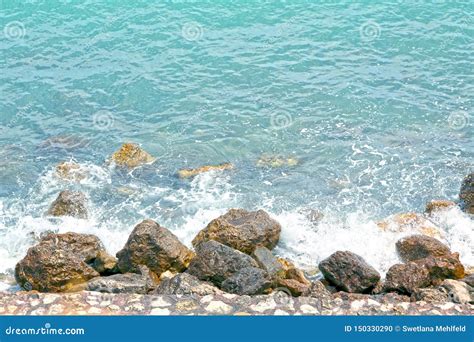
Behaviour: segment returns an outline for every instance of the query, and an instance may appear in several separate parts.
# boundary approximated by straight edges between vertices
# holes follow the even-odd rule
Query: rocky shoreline
[[[380,229],[408,232],[395,246],[402,263],[392,265],[384,277],[362,257],[349,251],[336,251],[314,267],[312,272],[300,269],[289,260],[274,255],[272,251],[279,241],[282,226],[263,210],[249,211],[242,209],[232,209],[212,221],[195,236],[192,249],[182,244],[172,232],[151,219],[146,219],[135,226],[123,248],[114,256],[108,254],[99,238],[90,234],[66,233],[62,234],[48,233],[39,240],[15,266],[15,280],[24,291],[14,293],[0,293],[0,314],[152,314],[175,315],[187,314],[264,315],[338,315],[364,314],[369,315],[408,314],[439,315],[472,314],[474,301],[474,274],[471,265],[462,265],[458,254],[442,242],[440,229],[429,219],[432,214],[459,205],[470,215],[474,207],[474,173],[464,179],[461,189],[459,204],[445,200],[428,202],[425,214],[410,213],[396,214],[378,223]],[[64,190],[51,205],[47,215],[87,218],[87,198],[82,193]],[[129,168],[152,162],[154,158],[134,144],[126,144],[111,157],[117,165]],[[60,175],[79,179],[78,168],[61,164]],[[184,172],[187,176],[216,169],[216,167],[204,167]],[[227,164],[222,170],[231,169]]]

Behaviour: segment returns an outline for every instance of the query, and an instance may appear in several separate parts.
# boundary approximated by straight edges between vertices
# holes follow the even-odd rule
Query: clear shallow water
[[[100,236],[111,253],[120,249],[136,222],[149,216],[172,230],[187,244],[212,219],[232,207],[265,208],[283,224],[282,240],[276,251],[304,266],[313,265],[339,248],[358,252],[383,272],[397,260],[393,244],[401,235],[380,232],[374,222],[395,212],[422,211],[426,202],[434,198],[456,199],[463,176],[473,171],[474,143],[472,111],[474,99],[474,4],[470,2],[396,2],[392,4],[291,2],[286,4],[209,2],[201,3],[175,1],[163,4],[116,2],[100,4],[65,1],[54,5],[45,1],[3,1],[1,5],[0,136],[0,261],[0,273],[10,270],[34,242],[33,236],[47,230],[89,232]],[[43,215],[60,190],[67,188],[84,191],[90,199],[92,217],[88,220],[52,220]],[[473,220],[457,210],[438,218],[450,246],[461,253],[463,262],[473,265]],[[104,164],[107,157],[125,141],[136,141],[159,159],[153,164],[126,173]],[[91,175],[79,184],[70,184],[54,177],[54,165],[70,158],[84,165]],[[203,175],[191,181],[178,180],[176,170],[223,162],[235,163],[235,171]],[[260,168],[255,165],[262,154],[296,157],[299,165],[280,168]],[[326,213],[322,224],[314,227],[300,211],[311,207]]]

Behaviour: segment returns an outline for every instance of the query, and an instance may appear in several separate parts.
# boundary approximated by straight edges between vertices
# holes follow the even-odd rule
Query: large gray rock
[[[319,263],[319,268],[327,280],[343,290],[347,292],[362,293],[369,291],[377,284],[380,279],[380,274],[361,257],[354,253],[347,251],[338,251]]]
[[[264,210],[252,211],[247,211],[243,209],[231,209],[225,214],[211,221],[208,226],[199,232],[192,242],[195,247],[203,241],[214,240],[245,253],[250,254],[259,246],[263,246],[269,249],[273,249],[279,241],[281,227],[279,223],[271,218]]]
[[[465,177],[465,178],[462,183],[459,196],[463,204],[463,208],[467,213],[474,214],[474,173],[472,173]]]
[[[463,282],[450,279],[446,279],[441,283],[440,287],[444,289],[447,293],[451,301],[462,304],[467,303],[474,303],[474,288]]]
[[[138,272],[139,265],[145,265],[158,276],[162,273],[168,270],[172,272],[181,272],[185,270],[193,256],[193,253],[179,241],[177,237],[167,229],[161,226],[153,220],[144,220],[134,228],[130,236],[123,249],[117,253],[118,263],[118,267],[122,273],[130,272],[134,273]]]
[[[202,280],[209,280],[218,286],[226,279],[230,277],[241,269],[249,267],[258,267],[257,262],[252,258],[250,256],[216,241],[211,240],[209,241],[202,242],[196,246],[196,255],[189,265],[188,272]]]
[[[180,273],[171,278],[163,279],[152,294],[169,295],[190,295],[203,296],[210,295],[223,294],[223,292],[212,284],[204,281],[199,280],[198,278],[190,274],[186,273]]]
[[[94,278],[88,282],[86,290],[107,293],[129,293],[146,294],[153,290],[156,286],[156,285],[147,267],[141,266],[140,273],[115,274],[110,276]]]
[[[428,269],[424,265],[413,262],[411,262],[404,264],[395,264],[387,271],[384,287],[384,291],[396,291],[403,294],[412,294],[416,289],[428,287],[432,283]]]
[[[277,258],[273,255],[271,251],[265,247],[258,247],[253,251],[252,256],[257,262],[260,267],[264,270],[273,278],[280,276],[284,273],[283,265],[279,262]]]
[[[87,200],[84,194],[80,192],[74,191],[64,190],[66,191],[61,191],[56,199],[51,205],[47,213],[48,215],[55,216],[70,216],[82,219],[86,219],[88,217],[87,206],[86,207]]]
[[[43,292],[66,292],[82,290],[84,288],[87,281],[100,275],[88,264],[93,262],[98,253],[102,252],[103,248],[99,239],[95,236],[86,234],[67,233],[65,234],[50,234],[41,240],[39,244],[29,249],[26,256],[16,265],[15,272],[15,277],[19,285],[28,290],[37,290]]]
[[[424,235],[414,235],[405,237],[396,242],[396,247],[397,251],[400,257],[404,262],[408,262],[418,260],[429,257],[438,257],[451,254],[449,247],[445,245],[437,239]]]
[[[221,287],[224,291],[240,295],[251,295],[262,294],[271,287],[272,283],[271,279],[267,273],[263,270],[259,268],[251,267],[247,267],[238,271],[224,281],[222,283]]]

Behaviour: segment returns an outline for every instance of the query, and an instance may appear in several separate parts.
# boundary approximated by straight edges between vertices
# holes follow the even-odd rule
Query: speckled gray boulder
[[[446,291],[442,291],[438,288],[420,288],[414,290],[411,296],[411,300],[414,301],[424,301],[430,303],[443,303],[449,301],[448,295]]]
[[[377,284],[380,279],[380,274],[361,257],[354,253],[347,251],[338,251],[319,263],[319,268],[327,280],[341,289],[347,292],[360,293],[367,292]]]
[[[467,176],[464,179],[461,186],[459,197],[462,201],[464,210],[468,213],[473,214],[474,214],[474,173],[472,173]]]
[[[242,295],[252,295],[261,294],[271,287],[272,283],[268,273],[263,270],[259,268],[252,267],[248,267],[240,270],[222,282],[221,288],[225,291],[231,293]]]
[[[427,287],[431,284],[431,280],[429,270],[424,265],[413,262],[411,262],[404,264],[396,264],[390,267],[386,275],[384,286],[384,291],[396,291],[403,294],[412,294],[417,289]]]
[[[141,265],[140,269],[140,273],[135,273],[117,274],[105,277],[94,278],[88,282],[86,290],[107,293],[129,293],[146,294],[153,290],[156,286],[156,285],[153,279],[150,275],[149,269]]]
[[[196,277],[190,274],[186,273],[180,273],[171,278],[166,279],[162,280],[153,293],[155,294],[168,295],[193,295],[204,296],[214,294],[222,294],[223,292],[219,289],[210,283],[200,280]]]
[[[284,271],[282,264],[278,260],[273,254],[270,250],[265,247],[257,247],[252,254],[252,257],[256,260],[260,267],[264,270],[273,278],[283,275]]]
[[[201,243],[196,246],[196,255],[189,265],[188,272],[202,280],[210,280],[219,287],[223,281],[242,269],[248,267],[259,267],[256,261],[248,255],[218,242],[216,241],[210,240]]]

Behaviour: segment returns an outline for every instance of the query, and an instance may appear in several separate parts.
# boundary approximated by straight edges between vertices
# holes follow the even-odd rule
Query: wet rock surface
[[[402,261],[406,262],[418,260],[423,259],[429,257],[438,257],[447,255],[451,254],[449,247],[445,245],[440,241],[434,238],[428,236],[420,235],[413,235],[400,239],[396,244],[396,248],[399,255]]]
[[[387,218],[382,221],[377,223],[377,225],[380,229],[384,231],[399,232],[411,232],[425,235],[436,238],[442,238],[442,234],[441,229],[432,222],[421,215],[416,213],[400,213],[391,216]]]
[[[199,232],[192,242],[194,247],[203,241],[214,240],[245,253],[250,254],[259,246],[263,246],[271,250],[275,247],[279,240],[281,229],[280,224],[274,220],[263,210],[253,211],[247,211],[243,209],[231,209],[225,214],[211,221],[206,228]]]
[[[472,173],[467,176],[464,179],[461,186],[459,197],[462,202],[464,211],[465,211],[470,214],[474,214],[474,173]]]
[[[130,236],[123,249],[117,253],[118,263],[118,268],[122,273],[133,272],[137,272],[139,265],[147,266],[150,270],[158,275],[168,270],[175,272],[181,272],[185,270],[193,257],[193,253],[179,241],[177,237],[167,229],[161,226],[153,220],[144,220],[135,227]]]
[[[199,174],[207,172],[214,171],[232,170],[234,167],[234,165],[230,163],[222,163],[224,164],[214,165],[207,165],[192,169],[183,169],[178,171],[178,176],[182,179],[191,178]]]
[[[116,152],[112,154],[111,158],[115,163],[115,164],[120,166],[130,168],[134,168],[146,164],[152,163],[156,159],[144,150],[137,144],[131,143],[124,143]]]
[[[358,292],[360,293],[368,291],[376,285],[380,279],[380,274],[361,257],[354,253],[347,251],[337,251],[326,259],[320,262],[319,267],[324,276],[328,281],[347,292]]]
[[[253,267],[259,267],[256,261],[248,255],[218,242],[213,240],[212,240],[199,243],[195,249],[196,255],[189,265],[188,272],[202,280],[208,280],[219,286],[220,286],[222,282],[244,268]]]
[[[53,216],[70,216],[82,219],[86,219],[88,217],[87,204],[86,206],[87,200],[84,194],[80,192],[74,191],[65,190],[61,191],[55,201],[53,202],[48,210],[47,214]]]

